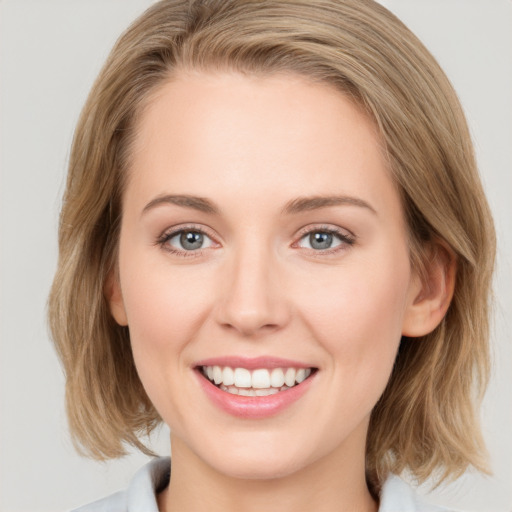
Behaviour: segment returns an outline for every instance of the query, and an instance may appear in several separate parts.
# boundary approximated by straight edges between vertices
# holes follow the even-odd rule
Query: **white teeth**
[[[261,389],[270,388],[271,384],[269,371],[266,369],[257,369],[252,372],[252,387],[257,389]]]
[[[251,371],[245,368],[241,368],[221,367],[217,365],[201,367],[203,374],[211,381],[225,391],[235,394],[240,394],[246,396],[266,396],[293,387],[296,383],[299,384],[311,375],[311,368],[275,368],[271,370],[262,368]]]
[[[248,389],[244,388],[238,388],[234,386],[230,386],[228,387],[224,385],[220,385],[220,389],[229,393],[234,394],[245,396],[267,396],[271,395],[276,394],[281,391],[286,391],[284,390],[290,389],[286,386],[284,386],[279,389],[275,388],[261,389],[256,389],[252,388]]]
[[[258,396],[267,396],[275,394],[279,392],[279,390],[275,388],[270,388],[266,389],[256,389],[255,391],[255,395]]]
[[[293,368],[289,368],[286,370],[285,377],[285,384],[290,387],[291,387],[295,384],[296,370]]]
[[[223,374],[222,369],[218,366],[214,366],[213,369],[213,379],[215,384],[220,384],[222,381]]]
[[[250,388],[252,383],[251,375],[250,371],[244,368],[236,368],[234,371],[234,383],[236,387],[241,388]]]
[[[239,394],[239,390],[238,388],[234,386],[230,386],[228,387],[224,385],[220,385],[220,389],[221,389],[232,394]]]
[[[280,388],[284,384],[285,380],[284,371],[280,368],[276,368],[274,369],[273,369],[270,375],[270,382],[272,387],[276,388]]]
[[[232,386],[234,383],[234,373],[231,367],[226,367],[223,369],[222,378],[223,384],[226,386]]]
[[[304,381],[306,377],[306,373],[305,369],[301,368],[296,372],[296,376],[295,379],[297,383],[300,383]]]

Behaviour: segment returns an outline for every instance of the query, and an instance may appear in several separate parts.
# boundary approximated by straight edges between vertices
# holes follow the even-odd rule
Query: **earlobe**
[[[456,269],[456,255],[444,242],[436,242],[429,254],[429,258],[425,265],[425,274],[422,279],[418,274],[414,279],[411,290],[411,295],[404,318],[402,329],[402,335],[412,337],[423,336],[431,332],[440,324],[448,309],[454,293]]]
[[[128,325],[127,317],[125,309],[120,285],[118,276],[116,271],[112,269],[109,273],[105,282],[104,293],[106,299],[109,305],[110,311],[114,319],[119,325],[124,326]]]

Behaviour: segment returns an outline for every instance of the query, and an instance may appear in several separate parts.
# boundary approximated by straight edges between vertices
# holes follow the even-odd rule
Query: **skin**
[[[129,326],[135,363],[147,393],[171,431],[173,463],[171,485],[159,497],[160,511],[195,510],[327,510],[375,511],[377,507],[366,486],[364,468],[365,441],[370,413],[388,381],[402,334],[423,335],[435,327],[448,307],[451,284],[442,264],[432,263],[432,281],[425,287],[411,270],[406,226],[399,196],[388,171],[374,124],[360,109],[335,89],[292,75],[257,77],[228,73],[183,72],[159,89],[140,119],[124,199],[117,276],[110,277],[107,293],[116,322]],[[199,360],[229,355],[286,357],[319,369],[306,394],[274,417],[252,420],[234,417],[214,406],[201,389],[194,368]],[[203,249],[186,251],[168,233],[187,228],[207,234]],[[307,230],[335,230],[353,243],[334,236],[333,249],[311,249]],[[191,205],[158,200],[169,194],[206,198],[216,211],[202,211]],[[314,197],[345,197],[338,203],[305,209],[289,207],[294,200]]]

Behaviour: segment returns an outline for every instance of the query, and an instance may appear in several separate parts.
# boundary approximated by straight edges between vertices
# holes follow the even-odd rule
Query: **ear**
[[[128,324],[127,317],[124,305],[121,288],[120,286],[118,272],[114,269],[112,269],[107,276],[104,288],[104,294],[109,306],[111,314],[117,323],[122,326],[127,326]]]
[[[441,241],[436,241],[428,252],[425,264],[425,272],[423,276],[416,274],[413,278],[413,282],[411,286],[411,296],[404,317],[402,329],[402,336],[415,337],[423,336],[431,332],[440,324],[446,313],[451,302],[454,293],[456,270],[456,256],[452,249]]]

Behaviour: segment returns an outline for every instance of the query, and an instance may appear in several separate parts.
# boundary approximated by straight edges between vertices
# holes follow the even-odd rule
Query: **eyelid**
[[[297,234],[297,237],[302,237],[312,232],[327,232],[340,235],[347,238],[356,239],[356,235],[348,229],[335,225],[322,223],[324,224],[314,224],[308,225],[300,229]]]
[[[295,248],[300,248],[299,243],[302,239],[312,233],[319,232],[325,232],[336,236],[342,241],[339,245],[332,248],[322,250],[318,249],[302,248],[303,249],[314,253],[318,255],[323,255],[340,251],[345,250],[350,246],[351,246],[355,243],[357,238],[355,234],[348,229],[333,225],[319,224],[321,225],[310,225],[303,228],[297,233],[296,240],[291,246]]]
[[[182,224],[166,228],[156,239],[155,245],[159,245],[164,250],[171,253],[189,257],[201,255],[204,250],[221,246],[217,239],[218,238],[211,229],[206,226],[190,223],[188,224]],[[202,248],[195,250],[183,250],[166,245],[167,242],[174,237],[179,234],[187,231],[198,232],[208,237],[212,242],[212,247]]]
[[[173,254],[190,257],[199,256],[207,249],[217,248],[221,245],[215,232],[207,226],[193,223],[187,223],[169,227],[162,231],[156,240],[155,245],[159,245],[162,249]],[[317,225],[309,225],[299,230],[291,247],[296,248],[300,248],[298,244],[305,236],[315,232],[326,232],[338,237],[342,243],[332,248],[322,249],[301,248],[304,250],[309,251],[318,255],[324,255],[345,250],[356,242],[357,236],[349,230],[335,225],[321,224]],[[168,241],[180,233],[186,231],[200,232],[212,241],[212,246],[195,250],[183,250],[165,245]]]

